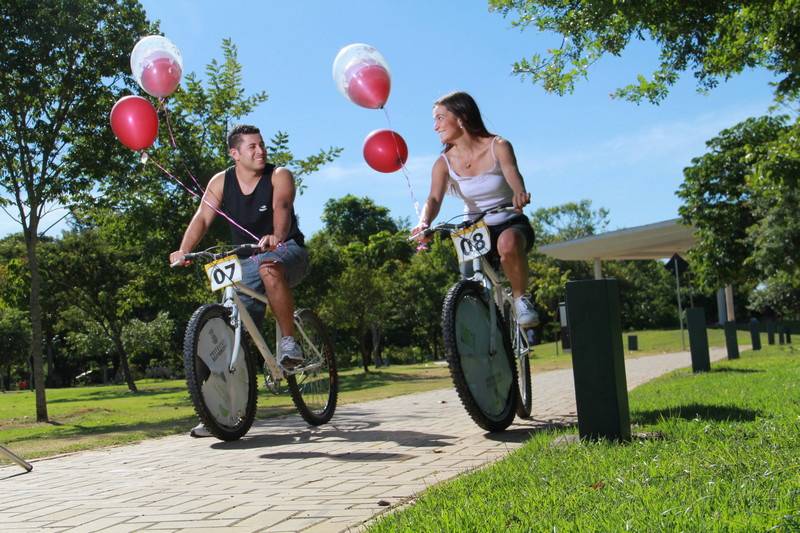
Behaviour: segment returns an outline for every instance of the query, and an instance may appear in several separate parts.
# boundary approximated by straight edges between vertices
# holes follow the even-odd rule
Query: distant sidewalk
[[[489,436],[469,419],[452,388],[338,407],[332,423],[318,428],[308,427],[298,415],[256,422],[245,439],[232,443],[176,435],[129,445],[34,461],[34,470],[26,475],[17,466],[0,467],[0,531],[98,531],[121,532],[145,530],[312,532],[334,532],[360,529],[364,522],[406,500],[431,485],[500,458],[522,445],[532,432],[552,424],[576,421],[572,369],[565,369],[534,375],[534,419],[516,423],[503,433]],[[691,366],[688,352],[625,360],[629,389],[676,368]],[[712,360],[725,358],[725,348],[711,349]]]

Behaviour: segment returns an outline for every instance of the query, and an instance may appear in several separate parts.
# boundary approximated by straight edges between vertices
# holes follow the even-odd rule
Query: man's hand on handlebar
[[[279,246],[283,242],[274,235],[265,235],[259,240],[258,245],[259,249],[263,251],[269,251],[273,250]]]
[[[169,259],[170,267],[184,266],[188,266],[191,262],[185,259],[186,252],[181,250],[177,250],[170,254]]]

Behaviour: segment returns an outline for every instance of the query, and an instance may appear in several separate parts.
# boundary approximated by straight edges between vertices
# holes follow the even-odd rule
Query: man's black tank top
[[[272,176],[275,166],[267,163],[263,175],[253,192],[248,195],[243,194],[236,177],[235,167],[231,167],[226,170],[223,191],[222,210],[236,222],[260,238],[274,232],[272,199],[273,195]],[[300,246],[304,245],[304,236],[299,229],[296,216],[292,208],[291,217],[291,227],[285,240],[294,239]],[[235,244],[253,243],[253,238],[234,225],[229,224],[231,231],[231,240]]]

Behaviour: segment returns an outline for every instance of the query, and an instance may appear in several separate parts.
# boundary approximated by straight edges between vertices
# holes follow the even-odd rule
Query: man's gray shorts
[[[289,286],[294,287],[300,283],[308,273],[309,267],[308,253],[306,249],[297,244],[293,239],[281,244],[274,250],[261,253],[240,259],[242,267],[242,279],[241,283],[262,294],[266,294],[259,272],[259,266],[265,262],[271,262],[280,263],[283,267],[284,274]],[[260,326],[264,316],[266,308],[265,304],[246,295],[240,293],[240,297],[255,322]]]

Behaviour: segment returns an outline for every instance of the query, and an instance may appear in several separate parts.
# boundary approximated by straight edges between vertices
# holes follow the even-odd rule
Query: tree
[[[746,120],[722,132],[707,143],[709,153],[692,160],[692,165],[684,170],[685,180],[678,193],[685,203],[680,210],[682,218],[697,228],[698,241],[690,254],[701,284],[708,289],[730,284],[760,287],[751,297],[750,305],[754,310],[768,306],[781,313],[788,313],[800,288],[800,192],[797,187],[800,176],[800,123],[785,116],[766,116]]]
[[[66,233],[57,244],[57,252],[51,255],[52,264],[46,266],[51,270],[58,269],[58,274],[52,283],[58,285],[62,295],[71,306],[80,310],[83,319],[92,322],[110,341],[113,348],[114,368],[120,368],[130,392],[138,392],[129,367],[129,354],[123,341],[124,328],[133,317],[133,311],[141,301],[143,292],[135,282],[137,278],[136,273],[140,267],[137,253],[129,249],[120,249],[104,240],[99,231],[88,230],[81,232]]]
[[[37,247],[42,229],[40,225],[43,216],[74,193],[91,187],[91,182],[74,162],[93,157],[86,149],[96,143],[98,130],[107,129],[107,114],[123,86],[133,84],[129,74],[129,53],[138,38],[149,30],[144,9],[134,0],[72,0],[50,1],[8,0],[0,4],[0,19],[3,29],[0,39],[0,165],[0,188],[4,189],[3,208],[13,206],[25,238],[31,281],[30,301],[31,347],[36,388],[36,421],[47,421],[42,355],[42,312],[40,298],[41,277]]]
[[[398,226],[390,217],[388,208],[378,206],[368,197],[359,198],[353,195],[349,194],[339,199],[331,199],[326,202],[321,219],[329,236],[338,244],[345,244],[356,240],[366,244],[370,236],[382,231],[393,233],[398,231]]]
[[[507,16],[512,13],[517,18],[511,24],[522,29],[532,26],[542,32],[559,34],[562,38],[560,46],[549,49],[546,58],[537,53],[514,64],[514,72],[542,84],[545,90],[562,95],[573,90],[576,79],[586,77],[591,66],[607,53],[619,57],[632,40],[652,40],[660,49],[659,66],[648,78],[640,74],[636,82],[616,90],[614,96],[637,102],[644,100],[659,103],[683,71],[691,71],[701,91],[714,88],[718,83],[748,68],[760,67],[768,69],[777,76],[776,93],[777,98],[796,98],[800,93],[800,11],[797,0],[781,0],[678,2],[673,1],[627,2],[620,0],[593,0],[578,2],[566,0],[489,0],[490,8]]]
[[[0,306],[0,390],[6,391],[10,389],[11,371],[12,365],[19,365],[24,363],[30,340],[30,326],[28,318],[24,312],[14,308]]]
[[[756,216],[753,209],[754,191],[747,185],[747,177],[753,171],[755,160],[763,158],[764,148],[767,143],[774,141],[785,126],[785,120],[774,116],[748,119],[720,133],[706,143],[709,152],[692,160],[692,165],[684,169],[684,180],[677,193],[684,202],[679,211],[684,220],[696,228],[697,243],[691,253],[692,264],[702,286],[711,290],[730,284],[740,284],[758,277],[751,263],[746,261],[753,251],[747,235],[748,229],[756,223]]]

